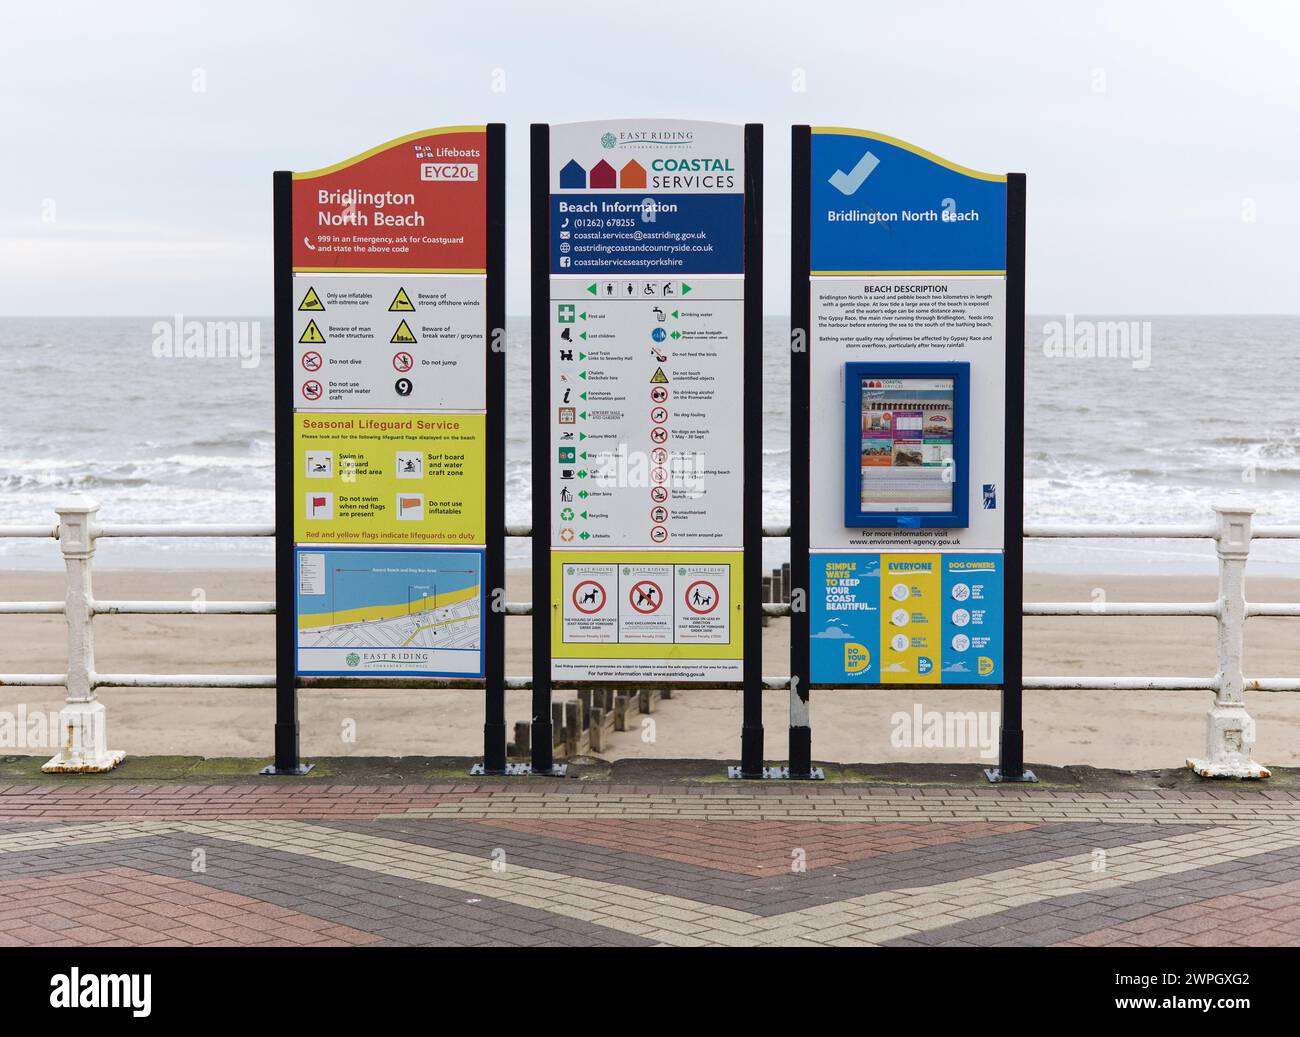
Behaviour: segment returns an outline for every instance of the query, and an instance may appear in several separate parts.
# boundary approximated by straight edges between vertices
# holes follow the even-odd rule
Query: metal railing
[[[1269,771],[1249,758],[1256,731],[1244,704],[1245,689],[1273,692],[1300,691],[1300,678],[1245,678],[1242,669],[1244,622],[1249,617],[1300,617],[1300,603],[1249,604],[1245,598],[1245,568],[1253,540],[1300,539],[1300,526],[1266,525],[1252,528],[1253,509],[1236,503],[1216,507],[1214,523],[1181,525],[1030,525],[1023,530],[1026,539],[1208,539],[1214,541],[1219,565],[1219,593],[1213,602],[1030,602],[1023,605],[1024,616],[1115,616],[1214,617],[1218,671],[1211,677],[1024,677],[1025,690],[1211,690],[1216,696],[1207,719],[1207,755],[1187,761],[1202,776],[1265,777]],[[65,615],[67,631],[67,670],[63,673],[0,673],[0,685],[66,688],[66,701],[58,727],[67,734],[60,752],[44,766],[51,771],[111,769],[123,756],[106,747],[103,705],[95,699],[99,687],[273,688],[275,675],[98,673],[94,665],[93,617],[101,615],[273,615],[277,608],[273,601],[195,601],[97,600],[92,593],[91,567],[97,541],[107,538],[250,538],[275,536],[274,526],[209,524],[184,526],[97,524],[98,504],[82,498],[58,506],[56,525],[0,526],[0,538],[56,538],[66,566],[65,601],[0,601],[0,615]],[[766,616],[790,616],[790,603],[766,602],[761,606]],[[532,602],[508,602],[506,615],[531,615]],[[764,526],[763,537],[787,538],[789,527]],[[505,685],[511,689],[531,688],[530,677],[509,677]],[[789,678],[764,678],[768,689],[789,688]],[[355,684],[344,678],[312,680],[312,686]],[[529,538],[530,528],[507,527],[508,537]],[[473,687],[475,682],[457,681],[455,685]]]

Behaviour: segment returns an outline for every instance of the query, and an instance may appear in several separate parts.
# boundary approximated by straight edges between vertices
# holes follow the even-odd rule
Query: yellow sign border
[[[811,128],[811,134],[819,134],[857,136],[875,140],[903,149],[965,176],[986,181],[1003,183],[1007,183],[1007,174],[999,174],[981,171],[961,165],[920,147],[898,138],[878,132],[853,128],[825,126],[815,126]]]
[[[399,137],[371,148],[359,154],[331,165],[310,171],[292,173],[293,180],[306,180],[330,174],[352,166],[385,151],[424,137],[462,133],[486,133],[487,125],[461,125],[420,130]]]
[[[598,551],[551,551],[551,659],[601,659],[739,660],[743,658],[744,650],[743,552],[602,550]],[[643,565],[664,564],[730,565],[729,600],[732,613],[730,624],[731,642],[727,644],[663,644],[645,643],[623,644],[563,643],[563,567],[568,564]]]

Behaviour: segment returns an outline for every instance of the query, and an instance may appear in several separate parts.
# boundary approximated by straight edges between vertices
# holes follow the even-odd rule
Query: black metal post
[[[550,444],[550,403],[549,168],[549,124],[532,124],[530,138],[531,312],[532,464],[532,639],[533,679],[531,745],[531,765],[533,774],[549,775],[554,767],[551,713],[551,574],[550,555],[551,533],[551,466],[547,463]]]
[[[294,503],[293,482],[294,392],[293,379],[292,174],[286,170],[273,173],[273,201],[274,371],[273,390],[276,490],[275,506],[276,624],[276,717],[274,729],[274,763],[263,770],[262,774],[289,775],[305,774],[311,767],[300,763],[296,673]]]
[[[742,522],[743,557],[742,594],[744,603],[743,624],[741,778],[762,778],[763,772],[762,559],[763,544],[762,475],[763,423],[762,419],[763,337],[762,270],[763,188],[763,125],[746,123],[744,130],[744,195],[743,258],[744,280],[743,325],[743,496],[745,503]]]
[[[505,124],[494,123],[487,126],[486,159],[486,333],[485,352],[486,374],[486,522],[485,573],[488,607],[484,621],[485,712],[483,773],[504,775],[506,768],[505,618],[505,507],[506,455],[505,222]]]
[[[792,717],[789,732],[789,772],[793,778],[812,778],[811,731],[808,709],[811,687],[810,646],[810,491],[810,362],[810,187],[811,131],[808,125],[792,126],[791,241],[790,301],[791,311],[791,409],[790,420],[791,494],[791,591],[790,662],[792,715],[796,701],[802,704],[802,717]]]
[[[1035,776],[1024,768],[1022,703],[1023,681],[1023,573],[1025,348],[1026,175],[1009,173],[1007,184],[1005,423],[1005,462],[1003,495],[1004,545],[1004,651],[999,770],[988,774],[992,781],[1035,781]]]

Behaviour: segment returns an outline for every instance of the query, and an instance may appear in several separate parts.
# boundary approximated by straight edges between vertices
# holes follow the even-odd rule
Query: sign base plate
[[[826,780],[823,768],[813,767],[807,775],[798,775],[792,774],[788,766],[780,766],[776,767],[764,767],[761,776],[754,776],[751,780]],[[746,778],[740,766],[732,766],[727,767],[727,775],[729,779],[739,779]]]
[[[307,774],[314,768],[314,764],[308,763],[299,763],[296,767],[283,770],[279,769],[273,764],[267,766],[260,770],[259,774],[265,776],[302,776]]]
[[[1025,769],[1019,777],[1011,777],[1002,774],[1000,768],[985,768],[984,772],[987,779],[990,783],[1017,782],[1030,783],[1037,783],[1038,779],[1031,770]]]
[[[531,765],[524,763],[507,763],[504,771],[492,776],[531,776],[535,773]],[[567,764],[553,764],[550,770],[546,772],[535,772],[538,777],[565,777],[567,773]],[[488,774],[483,763],[478,763],[471,766],[469,773],[473,776],[487,776]]]

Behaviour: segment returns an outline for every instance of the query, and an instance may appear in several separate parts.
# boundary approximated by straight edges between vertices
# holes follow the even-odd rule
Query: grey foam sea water
[[[1044,348],[1044,329],[1056,316],[1031,316],[1027,330],[1026,515],[1030,523],[1163,523],[1208,521],[1213,503],[1236,490],[1256,507],[1258,522],[1300,523],[1300,389],[1292,373],[1300,369],[1300,316],[1089,318],[1149,322],[1149,365],[1121,357],[1051,356]],[[133,318],[3,318],[0,324],[6,403],[0,411],[0,524],[52,523],[54,503],[76,490],[98,499],[103,520],[122,523],[272,522],[274,496],[271,321],[261,317],[262,363],[246,368],[236,359],[172,359],[153,356],[153,317]],[[1029,542],[1026,564],[1040,571],[1153,572],[1209,571],[1214,559],[1208,542]],[[790,500],[788,320],[776,317],[764,325],[764,518],[773,524],[788,521]],[[531,499],[528,320],[513,317],[508,328],[508,521],[527,524]],[[123,566],[263,566],[271,564],[270,542],[241,540],[104,542],[99,563]],[[0,567],[57,567],[57,552],[50,542],[0,540]],[[1300,560],[1300,544],[1261,543],[1252,572],[1291,572]],[[768,543],[764,561],[774,565],[789,556],[785,542]],[[511,541],[510,560],[527,565],[528,543]]]

